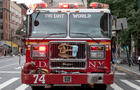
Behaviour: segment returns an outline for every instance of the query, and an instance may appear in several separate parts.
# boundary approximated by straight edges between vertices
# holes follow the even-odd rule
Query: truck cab
[[[90,86],[95,88],[99,88],[105,90],[107,85],[113,84],[114,79],[114,75],[111,70],[111,17],[110,10],[103,8],[99,9],[91,8],[76,8],[67,8],[70,7],[68,4],[61,4],[60,8],[50,8],[31,10],[30,8],[27,12],[27,34],[28,36],[26,40],[26,61],[22,70],[22,83],[26,84],[31,85],[33,90],[40,88],[58,86],[77,86],[75,85],[82,86]]]

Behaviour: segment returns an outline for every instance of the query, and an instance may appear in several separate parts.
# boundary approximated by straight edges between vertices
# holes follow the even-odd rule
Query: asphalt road
[[[0,90],[31,90],[31,87],[27,85],[21,83],[21,78],[20,80],[21,72],[21,68],[19,64],[19,60],[18,62],[19,57],[17,56],[12,56],[14,57],[0,58]],[[116,71],[115,80],[114,84],[113,84],[110,86],[108,86],[107,90],[140,90],[140,79],[138,79],[128,75],[127,74],[122,72]],[[22,63],[21,61],[21,67],[25,61],[25,57],[23,55],[21,59]]]

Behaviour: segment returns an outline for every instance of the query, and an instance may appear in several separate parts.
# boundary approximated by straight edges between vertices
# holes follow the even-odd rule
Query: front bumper
[[[81,74],[22,74],[22,83],[33,85],[36,84],[45,84],[43,85],[48,84],[94,84],[98,83],[105,84],[113,84],[114,78],[114,74],[102,74],[98,73],[100,74],[94,73],[95,74],[91,73],[89,74],[87,73],[83,74],[85,73]]]

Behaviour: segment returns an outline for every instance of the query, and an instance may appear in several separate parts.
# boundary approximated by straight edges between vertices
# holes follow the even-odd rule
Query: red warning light
[[[59,6],[60,8],[64,9],[68,9],[69,8],[69,4],[64,3],[60,3]]]
[[[47,8],[48,4],[47,6],[47,3],[40,3],[38,4],[33,4],[28,7],[32,9],[33,9],[33,10],[37,8]]]
[[[39,46],[39,51],[41,52],[45,52],[46,50],[46,46]]]
[[[45,8],[47,8],[48,5],[45,3],[40,3],[40,7]]]
[[[98,6],[98,3],[96,2],[93,3],[92,4],[91,2],[90,7],[95,8],[99,7]]]
[[[98,3],[96,2],[92,2],[90,5],[91,8],[109,8],[109,5],[108,4]]]

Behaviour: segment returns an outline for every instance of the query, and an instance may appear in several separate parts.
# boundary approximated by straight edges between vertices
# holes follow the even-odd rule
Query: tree
[[[119,35],[120,39],[119,37],[120,40],[119,40],[122,47],[131,46],[131,35],[134,39],[132,40],[135,40],[137,48],[138,47],[140,47],[140,44],[138,42],[140,39],[140,0],[88,0],[88,5],[93,1],[97,2],[96,1],[103,3],[109,4],[111,12],[111,14],[118,17],[119,18],[121,18],[126,17],[128,22],[128,29],[120,32]]]

